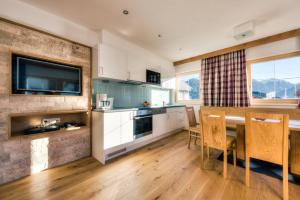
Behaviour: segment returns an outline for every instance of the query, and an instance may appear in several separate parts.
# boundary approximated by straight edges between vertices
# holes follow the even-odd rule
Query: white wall
[[[278,55],[298,51],[300,50],[300,37],[294,37],[292,38],[291,38],[275,42],[259,46],[254,47],[252,48],[246,49],[246,60],[250,60]]]
[[[0,11],[0,17],[7,19],[41,30],[54,34],[58,36],[72,40],[89,46],[93,46],[96,45],[98,40],[97,33],[84,27],[62,18],[40,9],[32,6],[23,2],[15,0],[1,0]]]
[[[180,65],[175,67],[176,73],[176,74],[188,72],[195,71],[199,71],[201,66],[201,60],[197,61],[196,61]]]

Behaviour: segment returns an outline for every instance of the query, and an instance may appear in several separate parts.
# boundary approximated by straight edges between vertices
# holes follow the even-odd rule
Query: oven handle
[[[153,116],[151,115],[147,115],[149,116],[138,117],[134,117],[134,119],[138,119],[149,118]]]

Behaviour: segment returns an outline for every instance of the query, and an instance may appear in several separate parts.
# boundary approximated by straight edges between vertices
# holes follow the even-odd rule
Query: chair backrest
[[[226,131],[225,112],[217,109],[211,109],[209,110],[201,110],[199,111],[201,120],[202,133],[202,137],[204,144],[210,147],[217,149],[223,150],[227,148],[226,143]]]
[[[288,115],[278,114],[254,113],[246,113],[246,153],[248,153],[250,157],[282,165],[285,158],[284,157],[288,150],[288,125],[289,117]]]
[[[189,127],[192,127],[197,125],[195,114],[194,109],[193,107],[185,107],[188,120]]]

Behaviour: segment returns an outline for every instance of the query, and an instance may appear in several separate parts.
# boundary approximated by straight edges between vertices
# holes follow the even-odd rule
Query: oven
[[[133,119],[134,123],[134,139],[137,139],[143,137],[147,135],[152,134],[153,125],[152,120],[152,110],[150,109],[145,109],[141,110],[138,110],[136,114]]]

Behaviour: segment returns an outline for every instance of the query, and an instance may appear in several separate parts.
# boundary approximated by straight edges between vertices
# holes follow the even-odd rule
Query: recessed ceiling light
[[[157,37],[162,38],[162,35],[160,34],[157,35],[159,36]]]
[[[125,9],[121,12],[125,15],[128,15],[129,13],[129,11]]]

